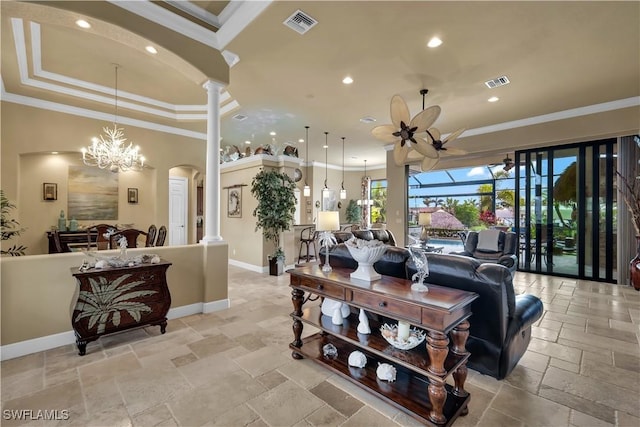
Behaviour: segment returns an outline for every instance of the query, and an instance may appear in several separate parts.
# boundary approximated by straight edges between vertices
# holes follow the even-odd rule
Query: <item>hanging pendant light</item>
[[[308,149],[308,132],[309,126],[305,126],[306,132],[306,147],[305,160],[306,166],[305,170],[308,170],[309,163],[308,154],[309,150]],[[309,197],[310,195],[310,188],[307,182],[307,173],[305,173],[305,183],[303,189],[303,196],[305,197]]]
[[[342,137],[342,180],[340,194],[340,198],[341,200],[345,200],[347,195],[346,191],[344,187],[344,151],[345,137]]]
[[[107,136],[102,135],[92,138],[92,145],[82,149],[83,162],[89,166],[96,166],[102,169],[108,168],[113,172],[132,170],[143,170],[145,158],[140,155],[138,146],[133,146],[131,142],[127,144],[124,135],[123,129],[117,127],[118,101],[118,65],[114,63],[115,69],[115,111],[113,129],[104,126],[103,131]]]
[[[325,174],[324,187],[322,191],[322,194],[323,200],[331,198],[330,197],[330,191],[327,185],[328,162],[328,132],[324,132],[325,134],[325,146],[324,144],[325,152]]]

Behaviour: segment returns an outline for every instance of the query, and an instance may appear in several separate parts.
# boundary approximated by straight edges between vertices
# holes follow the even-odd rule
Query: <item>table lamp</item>
[[[427,228],[431,226],[431,213],[425,212],[427,213],[419,213],[418,224],[423,227],[422,228],[421,235],[420,234],[420,239],[425,245],[428,241],[428,237],[429,239]]]
[[[325,262],[322,268],[322,272],[330,272],[332,269],[329,263],[329,245],[331,242],[336,243],[336,240],[331,231],[336,231],[340,229],[339,216],[339,211],[322,211],[318,213],[316,230],[322,232],[320,235],[320,244],[324,243],[326,257]]]

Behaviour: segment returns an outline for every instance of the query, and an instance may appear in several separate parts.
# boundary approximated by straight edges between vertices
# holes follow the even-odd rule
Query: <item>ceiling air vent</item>
[[[300,34],[304,34],[319,22],[300,10],[298,10],[294,13],[283,22],[286,26],[294,30]]]
[[[238,121],[242,121],[248,118],[248,116],[241,114],[237,114],[233,116],[232,117],[232,118]]]
[[[490,88],[493,88],[505,85],[510,83],[510,82],[507,76],[502,76],[485,82],[485,85]]]

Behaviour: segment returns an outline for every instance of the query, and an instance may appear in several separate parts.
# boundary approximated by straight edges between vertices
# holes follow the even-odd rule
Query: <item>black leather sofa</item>
[[[543,303],[534,295],[515,295],[510,270],[499,264],[482,262],[469,257],[445,254],[428,253],[427,256],[429,264],[429,276],[426,282],[477,293],[479,297],[472,303],[471,309],[473,314],[470,319],[470,333],[466,347],[471,354],[467,367],[499,379],[505,378],[514,368],[526,350],[531,338],[531,326],[543,315]],[[410,279],[416,270],[408,250],[404,248],[389,246],[383,258],[373,266],[380,274]],[[331,266],[357,269],[357,263],[351,256],[343,242],[330,248],[329,257]],[[325,261],[325,248],[321,248],[320,253],[321,263]]]

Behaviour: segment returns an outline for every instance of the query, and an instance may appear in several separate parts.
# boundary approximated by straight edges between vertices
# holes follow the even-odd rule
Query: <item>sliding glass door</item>
[[[526,271],[615,282],[615,259],[616,237],[615,226],[614,159],[616,147],[614,139],[583,144],[517,152],[515,157],[518,167],[516,173],[516,210],[519,216],[520,252],[520,269]]]

